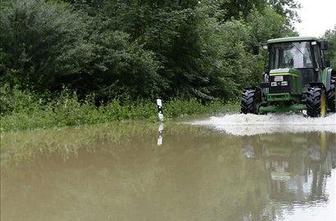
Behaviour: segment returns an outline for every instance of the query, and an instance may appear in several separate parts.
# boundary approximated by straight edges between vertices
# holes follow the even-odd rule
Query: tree
[[[284,18],[286,19],[286,23],[287,25],[292,27],[293,22],[299,22],[300,20],[299,15],[298,17],[297,9],[301,9],[301,5],[296,1],[298,0],[268,0],[268,2],[274,10]]]
[[[107,101],[117,98],[122,99],[152,99],[158,96],[167,99],[178,97],[190,98],[194,97],[204,100],[232,98],[245,86],[258,82],[263,70],[263,56],[259,51],[260,43],[272,38],[295,34],[289,22],[294,19],[288,7],[296,4],[295,0],[250,0],[246,1],[228,0],[106,0],[6,0],[7,5],[3,5],[0,17],[0,62],[1,81],[27,89],[41,92],[45,91],[58,92],[64,87],[75,90],[81,98],[89,94],[95,94],[97,99]]]
[[[159,67],[151,52],[143,50],[141,45],[129,41],[129,35],[120,31],[98,30],[99,20],[95,20],[88,16],[84,12],[74,11],[68,5],[40,0],[28,0],[22,1],[16,0],[2,11],[0,16],[0,37],[1,81],[6,82],[24,89],[28,89],[42,92],[49,91],[61,90],[64,86],[75,90],[83,96],[90,93],[104,94],[105,97],[131,96],[133,98],[154,96],[157,92],[157,86],[158,77],[155,73]],[[101,30],[105,27],[100,25]]]
[[[336,68],[336,25],[333,30],[329,30],[325,33],[325,37],[329,44],[329,47],[327,51],[327,59],[331,62],[331,66],[335,68]]]
[[[13,1],[10,6],[1,11],[0,18],[0,44],[2,51],[2,62],[4,69],[1,78],[10,79],[11,83],[20,85],[20,87],[38,90],[52,86],[58,76],[63,73],[71,72],[81,67],[73,65],[68,59],[67,55],[75,52],[80,53],[84,56],[89,54],[84,53],[89,47],[85,40],[87,37],[87,27],[81,15],[70,10],[64,4],[47,3],[41,0],[27,0],[25,1]]]

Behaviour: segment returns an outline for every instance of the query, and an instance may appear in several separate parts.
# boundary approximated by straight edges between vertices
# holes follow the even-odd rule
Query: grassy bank
[[[55,100],[44,99],[37,97],[33,94],[29,94],[19,91],[15,91],[11,94],[2,93],[1,102],[1,131],[6,131],[27,129],[72,126],[77,126],[85,124],[96,124],[114,121],[133,120],[157,121],[157,112],[155,102],[146,101],[136,102],[122,102],[115,100],[104,106],[97,107],[88,100],[83,102],[79,102],[75,94],[70,95],[65,93]],[[202,104],[196,100],[174,100],[164,103],[164,113],[166,120],[180,118],[202,114],[213,114],[238,110],[236,104],[225,104],[220,101],[214,101],[206,104]]]

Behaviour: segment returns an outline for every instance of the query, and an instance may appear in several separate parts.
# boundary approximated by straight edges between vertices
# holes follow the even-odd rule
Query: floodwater
[[[184,123],[168,123],[164,125],[137,123],[123,123],[119,124],[5,133],[1,135],[1,221],[46,221],[107,220],[128,221],[187,220],[262,221],[275,220],[336,221],[336,151],[335,114],[326,120],[306,122],[298,116],[265,116],[260,119],[256,116],[231,115]],[[288,122],[293,122],[293,127],[289,126]]]

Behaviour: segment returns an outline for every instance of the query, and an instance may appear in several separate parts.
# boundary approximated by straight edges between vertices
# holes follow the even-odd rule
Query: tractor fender
[[[336,73],[330,68],[326,68],[322,73],[320,77],[320,82],[313,82],[309,83],[310,88],[311,87],[316,86],[323,88],[326,91],[330,90],[330,84],[332,76]]]
[[[333,69],[329,68],[327,70],[326,82],[325,87],[326,91],[329,91],[330,90],[330,86],[331,78],[335,76],[335,71]]]

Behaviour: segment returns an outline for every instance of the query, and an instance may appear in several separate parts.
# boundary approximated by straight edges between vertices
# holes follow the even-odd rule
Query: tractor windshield
[[[313,62],[310,44],[310,42],[289,42],[287,43],[280,43],[271,45],[270,52],[270,68],[272,69],[289,68],[313,68]]]

